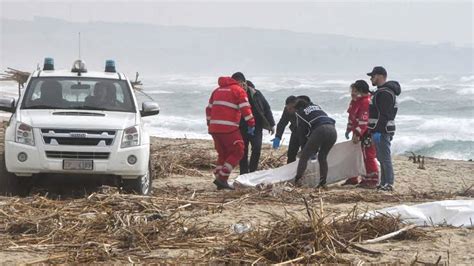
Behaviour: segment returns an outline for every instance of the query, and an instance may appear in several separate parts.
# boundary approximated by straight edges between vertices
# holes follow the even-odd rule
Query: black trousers
[[[314,154],[318,153],[318,160],[320,168],[320,181],[326,182],[328,171],[327,155],[331,149],[334,145],[337,139],[337,133],[334,125],[328,124],[323,125],[319,126],[313,130],[307,142],[302,151],[297,170],[296,179],[300,179],[303,175],[307,167],[308,161]]]
[[[263,134],[261,129],[256,128],[254,137],[248,136],[247,132],[241,132],[243,140],[245,145],[243,158],[240,161],[240,175],[245,174],[250,172],[254,172],[257,170],[261,153],[262,141]],[[249,143],[251,146],[250,162],[248,157],[249,149]]]
[[[287,163],[290,163],[296,161],[297,154],[300,148],[300,143],[299,138],[297,132],[292,132],[290,138],[287,154]]]

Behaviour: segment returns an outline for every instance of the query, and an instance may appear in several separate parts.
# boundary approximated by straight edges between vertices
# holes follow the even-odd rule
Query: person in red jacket
[[[351,94],[352,100],[348,109],[349,116],[347,128],[345,136],[349,140],[349,135],[352,131],[352,141],[356,144],[361,142],[362,149],[364,157],[364,161],[366,170],[366,176],[363,176],[362,180],[359,184],[359,177],[352,177],[346,180],[345,185],[359,185],[360,187],[371,188],[376,188],[378,181],[378,166],[376,160],[376,153],[375,146],[371,143],[370,135],[368,131],[368,125],[370,97],[369,85],[364,80],[358,80],[353,84],[351,86]]]
[[[248,125],[247,133],[252,136],[255,131],[255,120],[245,91],[242,87],[245,82],[245,78],[242,74],[242,80],[236,80],[230,77],[220,77],[218,80],[219,87],[212,92],[206,111],[208,131],[213,137],[215,148],[218,154],[217,166],[214,171],[215,178],[214,183],[218,189],[234,189],[228,183],[228,179],[234,167],[238,165],[243,156],[244,150],[244,143],[239,128],[239,124],[242,116]]]

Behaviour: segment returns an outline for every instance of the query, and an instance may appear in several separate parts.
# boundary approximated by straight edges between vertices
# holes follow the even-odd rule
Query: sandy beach
[[[197,140],[153,138],[152,146],[156,176],[152,201],[162,204],[164,213],[171,210],[195,224],[205,224],[207,232],[203,229],[201,238],[215,239],[220,243],[226,243],[226,238],[232,239],[232,225],[238,223],[249,224],[254,231],[274,221],[275,216],[292,214],[298,217],[305,217],[306,210],[302,197],[307,198],[310,206],[322,210],[331,218],[350,212],[356,205],[362,210],[371,210],[403,204],[407,205],[445,199],[473,199],[474,167],[472,162],[448,160],[426,159],[424,171],[405,156],[396,156],[394,161],[396,177],[395,192],[390,193],[351,187],[343,187],[339,184],[331,185],[326,192],[308,188],[271,189],[263,192],[252,189],[233,191],[217,191],[212,182],[213,178],[207,168],[211,167],[215,155],[211,141]],[[59,238],[31,233],[20,233],[9,230],[10,223],[27,219],[27,214],[35,212],[29,207],[42,201],[43,207],[48,204],[56,206],[47,213],[57,213],[57,222],[67,218],[67,213],[60,210],[76,204],[86,204],[80,211],[84,215],[91,212],[84,200],[88,198],[98,197],[104,201],[108,197],[127,201],[127,195],[118,194],[115,188],[100,187],[87,192],[82,183],[70,190],[80,190],[76,195],[57,183],[42,184],[40,188],[35,188],[28,197],[0,197],[0,228],[0,263],[85,262],[129,263],[134,262],[165,262],[174,263],[215,261],[216,257],[212,252],[223,248],[212,244],[184,245],[178,243],[186,243],[186,238],[155,248],[145,251],[151,256],[119,255],[97,255],[102,246],[115,244],[104,235],[97,235],[98,248],[91,250],[86,258],[80,254],[83,247],[79,246],[63,247]],[[353,263],[409,263],[416,262],[451,264],[471,264],[474,260],[472,249],[474,234],[473,229],[442,227],[421,227],[427,236],[417,240],[389,240],[374,244],[363,245],[368,249],[379,251],[381,255],[373,255],[361,252],[342,252],[338,256]],[[273,151],[267,145],[264,150],[263,163],[264,167],[278,162],[277,158],[284,162],[284,149]],[[23,206],[25,212],[11,212],[12,206]],[[0,146],[3,153],[3,131],[0,131]],[[48,234],[62,234],[52,231]],[[189,244],[196,240],[189,238]]]
[[[474,62],[473,1],[366,1],[104,1],[0,1],[0,265],[346,265],[474,265]]]

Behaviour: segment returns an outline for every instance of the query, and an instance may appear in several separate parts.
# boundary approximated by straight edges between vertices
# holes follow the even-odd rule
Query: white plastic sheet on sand
[[[337,182],[353,176],[365,175],[365,169],[363,160],[363,156],[360,145],[348,141],[346,142],[336,144],[331,150],[328,156],[328,166],[329,168],[327,182],[329,184]],[[238,176],[235,181],[238,185],[253,187],[262,184],[274,184],[291,180],[295,177],[298,163],[298,160],[294,162],[278,168],[260,171],[246,174]],[[319,165],[317,160],[312,161],[310,160],[302,181],[303,184],[311,187],[316,186],[319,182],[320,177],[319,172]]]
[[[400,205],[375,211],[368,213],[372,215],[388,214],[396,217],[400,217],[403,221],[421,226],[442,225],[448,225],[458,227],[473,227],[474,219],[474,200],[446,200],[442,201],[431,202],[410,206],[404,205]]]

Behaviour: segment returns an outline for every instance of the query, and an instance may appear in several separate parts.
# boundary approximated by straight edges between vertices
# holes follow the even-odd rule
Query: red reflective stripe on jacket
[[[368,127],[367,129],[369,114],[369,110],[370,96],[364,96],[357,99],[356,101],[352,100],[349,107],[347,111],[349,113],[348,124],[347,129],[352,131],[355,135],[359,136],[363,136],[366,134]]]
[[[241,117],[246,117],[253,116],[250,105],[248,101],[246,92],[241,88],[235,80],[229,77],[219,77],[219,87],[213,91],[209,100],[209,103],[206,109],[206,114],[208,122],[208,129],[209,133],[229,133],[238,130]],[[255,120],[252,118],[247,121],[249,126],[255,126]]]

